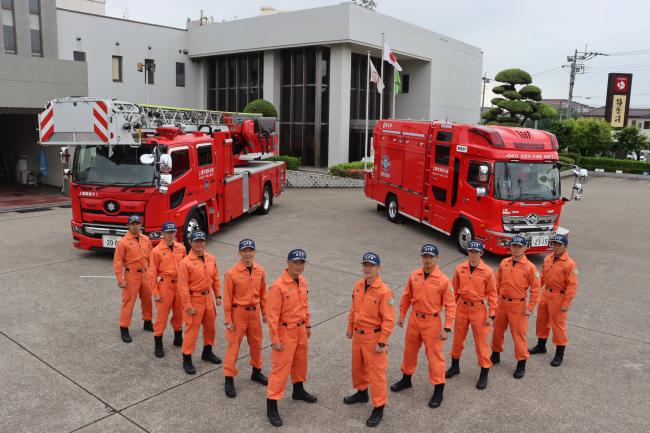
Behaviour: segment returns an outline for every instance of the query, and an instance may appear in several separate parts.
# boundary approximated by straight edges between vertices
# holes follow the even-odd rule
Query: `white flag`
[[[397,61],[396,57],[395,56],[388,45],[389,44],[385,41],[384,40],[383,53],[383,60],[389,62],[393,67],[399,71],[402,71],[402,68]]]
[[[369,62],[369,66],[371,69],[371,76],[370,81],[376,84],[377,90],[381,95],[385,86],[382,79],[374,66],[373,62],[371,61]]]

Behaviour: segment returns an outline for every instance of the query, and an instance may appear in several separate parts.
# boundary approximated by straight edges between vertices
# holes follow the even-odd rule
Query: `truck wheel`
[[[272,189],[270,185],[266,184],[264,188],[261,205],[258,211],[259,214],[264,215],[268,214],[271,208],[273,199]]]
[[[473,239],[474,235],[471,225],[465,221],[460,221],[457,225],[454,236],[455,236],[456,244],[459,251],[466,255],[467,255],[467,251],[468,243]]]
[[[184,224],[183,229],[183,240],[186,247],[189,251],[190,247],[189,238],[191,233],[196,230],[200,230],[205,231],[205,225],[202,214],[197,210],[192,210],[188,215]]]
[[[400,223],[401,219],[398,209],[399,209],[398,204],[397,198],[391,194],[386,201],[386,215],[388,220],[393,223]]]

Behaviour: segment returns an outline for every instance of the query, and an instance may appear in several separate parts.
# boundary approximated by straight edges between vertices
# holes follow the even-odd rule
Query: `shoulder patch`
[[[390,305],[394,305],[395,302],[393,298],[392,298],[388,300],[388,304]]]

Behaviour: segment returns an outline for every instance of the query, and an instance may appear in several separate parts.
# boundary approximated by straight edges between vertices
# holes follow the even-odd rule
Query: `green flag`
[[[401,76],[400,72],[396,69],[394,69],[394,93],[396,94],[401,93],[402,89],[401,82]]]

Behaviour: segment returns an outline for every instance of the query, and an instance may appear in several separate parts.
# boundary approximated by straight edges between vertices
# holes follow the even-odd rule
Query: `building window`
[[[145,59],[145,83],[152,85],[154,84],[155,63],[153,59]]]
[[[250,101],[263,98],[263,52],[253,52],[241,54],[215,57],[208,60],[208,109],[235,112],[240,112]]]
[[[17,52],[16,41],[15,21],[14,16],[14,7],[13,0],[1,0],[0,6],[1,6],[3,34],[4,38],[4,47],[5,53],[10,53],[14,54]]]
[[[31,45],[31,51],[33,56],[43,56],[42,43],[41,20],[40,0],[29,0],[29,19],[30,23]]]
[[[283,50],[281,56],[280,130],[281,153],[301,157],[303,165],[320,167],[327,166],[328,150],[329,86],[329,49],[324,47],[307,47],[303,48]]]
[[[650,129],[650,121],[644,121],[643,129]]]
[[[86,60],[86,53],[82,51],[73,51],[73,60],[76,61],[85,62]]]
[[[410,75],[408,74],[404,74],[402,77],[402,93],[406,93],[405,94],[409,93],[410,79]]]
[[[122,57],[120,56],[113,56],[112,59],[112,78],[113,82],[121,82],[123,81],[122,70]]]
[[[176,62],[176,86],[181,87],[185,87],[185,63],[181,62]]]

